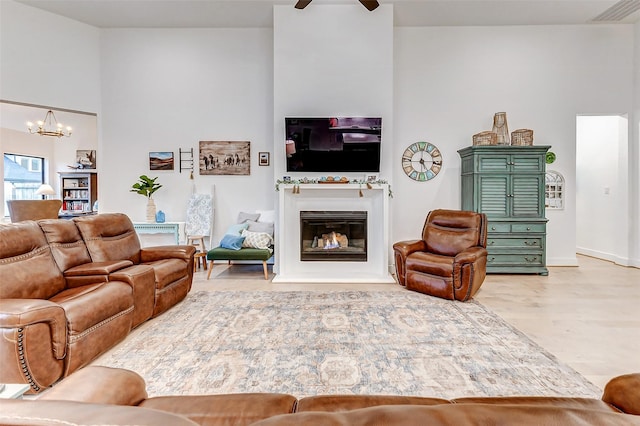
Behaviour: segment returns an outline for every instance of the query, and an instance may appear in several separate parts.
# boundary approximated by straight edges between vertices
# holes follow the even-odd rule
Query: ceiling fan
[[[359,0],[359,1],[364,7],[370,11],[372,11],[377,8],[379,4],[377,0]],[[296,9],[303,9],[310,4],[312,0],[298,0],[295,6]]]

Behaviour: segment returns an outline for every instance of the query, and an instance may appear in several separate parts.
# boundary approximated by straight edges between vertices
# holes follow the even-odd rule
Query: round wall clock
[[[438,148],[434,145],[428,142],[421,141],[411,144],[404,152],[402,156],[402,168],[409,178],[422,182],[431,180],[438,174],[442,167],[442,156]]]

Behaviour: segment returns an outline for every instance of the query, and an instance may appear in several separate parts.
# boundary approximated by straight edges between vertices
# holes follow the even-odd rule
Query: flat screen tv
[[[296,172],[344,173],[349,172],[380,172],[380,163],[382,118],[360,117],[346,117],[304,118],[285,118],[285,149],[287,157],[287,172]]]

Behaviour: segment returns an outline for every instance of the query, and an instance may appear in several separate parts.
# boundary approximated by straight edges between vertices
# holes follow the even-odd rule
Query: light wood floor
[[[549,276],[527,275],[488,275],[475,299],[487,307],[563,362],[579,372],[594,384],[602,388],[609,379],[617,375],[640,371],[640,269],[622,267],[609,262],[579,255],[579,267],[550,267]],[[407,291],[403,287],[393,284],[275,284],[262,278],[262,265],[233,265],[215,264],[210,281],[206,281],[206,272],[201,270],[196,273],[193,289],[210,291],[231,290],[264,290],[275,291],[298,290],[360,290],[364,288],[377,291]]]

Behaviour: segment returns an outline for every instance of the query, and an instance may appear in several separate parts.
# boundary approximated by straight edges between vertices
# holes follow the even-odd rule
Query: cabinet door
[[[511,162],[510,155],[488,154],[482,154],[478,156],[478,172],[505,172],[509,171],[511,166],[510,164]]]
[[[515,154],[511,156],[510,162],[511,166],[511,171],[520,173],[521,172],[544,172],[545,167],[544,159],[544,155],[520,154]]]
[[[477,188],[478,192],[478,199],[479,211],[484,213],[491,217],[507,217],[509,214],[508,191],[509,187],[509,179],[508,175],[502,175],[490,176],[484,175],[479,177],[479,184]]]
[[[542,192],[543,184],[541,176],[535,175],[512,175],[512,188],[511,192],[512,208],[512,217],[543,217],[544,214],[542,198]]]

